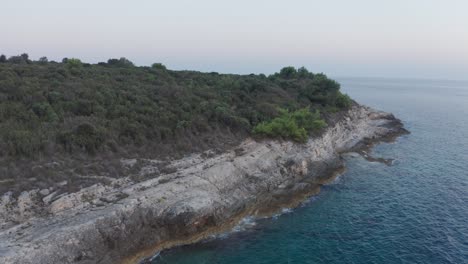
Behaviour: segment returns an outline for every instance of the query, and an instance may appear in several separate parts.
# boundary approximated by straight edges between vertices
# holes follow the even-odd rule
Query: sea
[[[307,200],[297,208],[285,208],[280,214],[267,218],[246,218],[232,231],[192,245],[178,247],[161,252],[154,258],[153,263],[182,264],[227,264],[350,263],[432,263],[439,264],[448,263],[461,264],[468,263],[468,81],[454,81],[368,78],[337,78],[342,86],[342,90],[358,102],[380,110],[391,112],[402,121],[411,134],[402,136],[393,143],[380,144],[373,149],[373,156],[395,159],[391,166],[375,162],[369,162],[357,155],[345,155],[347,170],[332,183],[323,187],[321,193]]]

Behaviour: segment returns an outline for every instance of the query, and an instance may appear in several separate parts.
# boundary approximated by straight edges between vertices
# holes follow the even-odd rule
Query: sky
[[[0,53],[10,56],[26,52],[34,59],[45,56],[52,60],[60,60],[65,57],[75,57],[87,62],[95,63],[112,58],[126,57],[138,65],[149,65],[155,62],[161,62],[171,69],[180,70],[184,69],[230,73],[274,73],[284,66],[304,66],[314,72],[323,72],[330,76],[351,77],[383,77],[445,79],[468,79],[468,0],[349,0],[239,0],[233,1],[211,0],[83,0],[77,1],[55,0],[0,0]]]

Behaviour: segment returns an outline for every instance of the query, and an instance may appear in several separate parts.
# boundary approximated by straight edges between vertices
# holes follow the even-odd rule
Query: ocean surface
[[[320,263],[468,263],[468,82],[454,81],[403,80],[385,79],[349,79],[339,79],[344,91],[357,101],[375,108],[391,112],[401,119],[411,134],[399,138],[395,143],[378,145],[373,152],[375,156],[396,159],[392,166],[369,162],[359,157],[347,156],[347,171],[334,182],[324,187],[319,195],[311,198],[298,208],[291,210],[285,209],[282,214],[268,219],[246,219],[231,232],[193,245],[179,247],[163,252],[152,262],[176,264],[213,264]]]

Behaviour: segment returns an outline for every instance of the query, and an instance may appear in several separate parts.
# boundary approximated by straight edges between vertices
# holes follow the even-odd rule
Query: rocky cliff
[[[136,184],[129,179],[114,180],[110,185],[97,184],[74,193],[55,194],[52,190],[33,190],[16,197],[8,193],[0,199],[0,263],[51,263],[136,263],[158,250],[179,244],[193,242],[212,234],[230,228],[246,215],[268,214],[285,205],[294,205],[306,197],[318,192],[320,187],[344,166],[339,153],[350,151],[362,151],[378,141],[389,140],[405,132],[400,121],[390,114],[355,105],[320,136],[310,139],[305,145],[288,142],[247,140],[230,152],[218,154],[208,152],[194,155],[171,162],[169,173],[159,173],[157,177]],[[143,169],[147,172],[158,170],[158,160],[153,160]],[[135,160],[121,160],[127,166],[133,166]]]

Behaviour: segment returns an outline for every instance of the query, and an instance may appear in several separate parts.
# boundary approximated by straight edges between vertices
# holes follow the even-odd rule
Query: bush
[[[308,71],[305,67],[300,67],[297,71],[297,76],[300,78],[304,78],[313,77],[313,74]]]
[[[291,139],[298,142],[303,142],[307,141],[309,133],[322,128],[326,125],[325,121],[321,119],[318,111],[313,113],[307,108],[305,108],[292,112],[282,109],[280,111],[280,116],[275,118],[269,122],[263,122],[259,124],[253,129],[253,134],[271,137],[280,137],[286,139]]]
[[[350,105],[350,98],[339,93],[339,85],[322,74],[314,74],[303,68],[285,67],[280,72],[269,76],[252,74],[240,75],[167,70],[164,65],[156,63],[151,67],[137,67],[125,58],[112,59],[100,64],[84,64],[78,59],[64,58],[62,63],[49,62],[44,58],[32,63],[26,55],[19,55],[0,63],[0,155],[23,155],[75,153],[102,153],[110,149],[103,146],[118,146],[112,148],[126,154],[142,153],[167,155],[180,154],[175,146],[179,144],[185,145],[186,153],[233,144],[254,133],[272,137],[281,137],[304,142],[310,133],[325,125],[319,114],[306,109],[341,109]],[[10,135],[10,131],[17,131],[17,135]],[[288,112],[280,108],[299,111]]]
[[[102,132],[97,129],[92,125],[88,123],[83,123],[78,126],[75,131],[74,140],[77,145],[83,148],[90,153],[95,153],[102,145],[104,141],[104,136]]]
[[[280,70],[279,76],[286,79],[291,79],[295,77],[296,77],[297,71],[294,67],[290,66],[286,67],[285,67]]]
[[[161,63],[153,63],[152,66],[153,70],[154,69],[166,70],[167,69],[166,66]]]
[[[57,141],[63,146],[66,151],[72,152],[76,148],[82,149],[91,154],[96,153],[104,143],[105,136],[103,132],[92,125],[88,123],[84,123],[77,126],[74,130],[70,131],[65,131],[61,133],[57,137]]]
[[[41,64],[47,64],[48,62],[48,58],[46,57],[43,57],[39,58],[38,62]]]
[[[51,104],[45,103],[35,103],[32,108],[34,113],[40,118],[48,122],[54,122],[58,120],[58,116],[50,105]]]
[[[6,143],[6,151],[8,155],[15,156],[25,156],[30,157],[37,153],[43,146],[41,141],[39,137],[32,132],[27,130],[13,130],[7,132],[4,139]]]
[[[78,68],[82,66],[82,64],[81,60],[75,58],[71,58],[66,60],[66,64],[71,68]]]
[[[13,56],[8,59],[8,62],[14,64],[25,64],[29,62],[25,59],[25,56],[20,55],[18,56]]]
[[[291,113],[292,117],[298,125],[299,127],[303,127],[305,129],[309,132],[315,131],[320,129],[326,126],[326,122],[325,121],[321,119],[319,111],[311,112],[308,108],[304,108]]]
[[[122,67],[134,67],[134,64],[129,60],[123,57],[119,59],[109,59],[107,63],[109,66]]]
[[[335,102],[336,106],[342,109],[349,108],[352,104],[352,99],[346,94],[338,93],[338,95]]]

